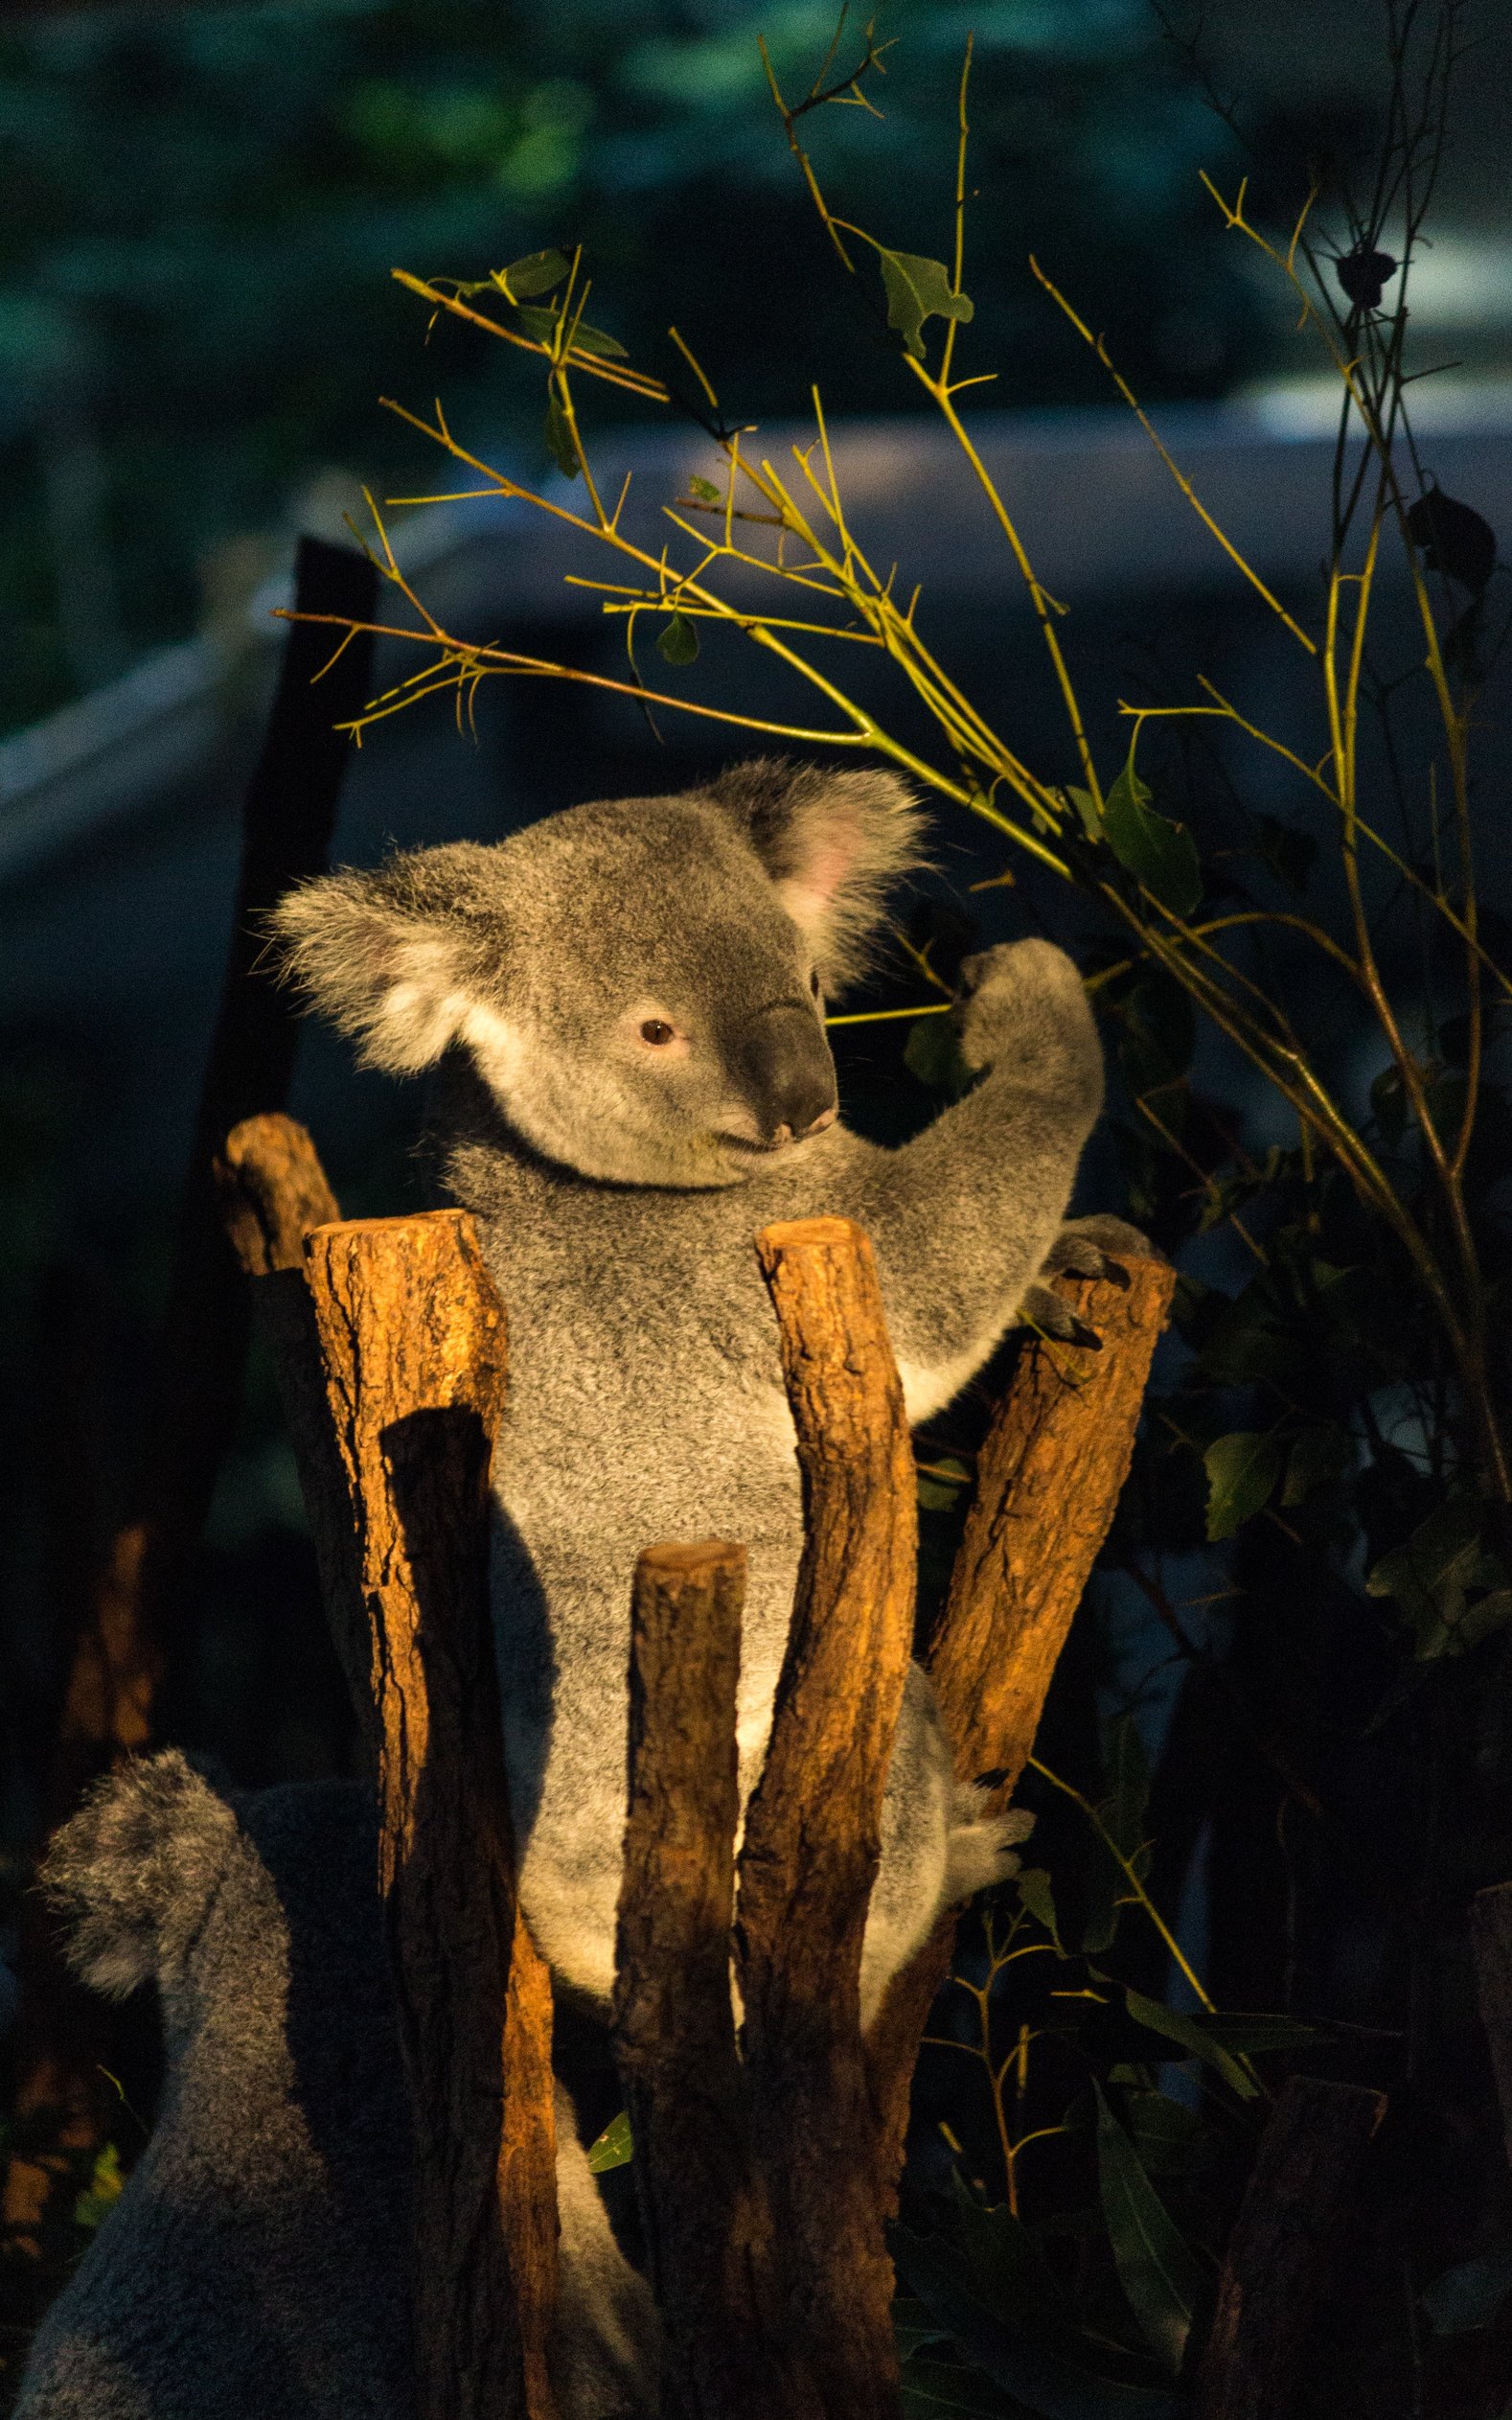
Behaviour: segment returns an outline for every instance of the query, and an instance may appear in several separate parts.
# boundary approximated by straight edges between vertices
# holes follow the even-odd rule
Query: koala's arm
[[[1070,958],[1047,942],[1028,940],[997,948],[966,963],[957,1018],[963,1057],[982,1080],[911,1142],[893,1152],[861,1147],[836,1179],[832,1208],[865,1227],[876,1252],[884,1305],[911,1419],[918,1421],[950,1400],[988,1358],[1044,1263],[1065,1216],[1081,1151],[1101,1106],[1103,1078],[1100,1048],[1082,980]]]

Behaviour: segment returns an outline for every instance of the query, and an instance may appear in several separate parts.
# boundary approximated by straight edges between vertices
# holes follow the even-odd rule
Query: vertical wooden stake
[[[849,1220],[818,1219],[768,1226],[757,1243],[779,1320],[784,1373],[795,1423],[805,1493],[806,1543],[765,1769],[749,1804],[739,1869],[738,1938],[755,2146],[773,2200],[796,2348],[813,2368],[830,2420],[880,2420],[897,2408],[898,2378],[890,2317],[891,2272],[882,2235],[877,2146],[860,2043],[859,1976],[868,1901],[879,1859],[882,1794],[911,1648],[917,1553],[916,1491],[907,1425],[869,1241]]]
[[[753,2163],[745,2086],[737,2053],[730,1970],[737,1813],[736,1698],[746,1558],[743,1547],[715,1543],[653,1547],[639,1557],[634,1579],[630,1689],[630,1810],[619,1912],[613,2035],[634,2141],[634,2166],[665,2334],[665,2410],[682,2420],[819,2420],[819,2406],[787,2338],[769,2196]]]
[[[381,1881],[417,2135],[416,2362],[422,2420],[552,2420],[545,2361],[555,2287],[556,2216],[550,1982],[517,1911],[486,1586],[490,1460],[506,1381],[504,1318],[466,1213],[316,1226],[309,1218],[332,1201],[308,1135],[286,1118],[247,1119],[229,1137],[217,1170],[226,1222],[271,1342],[312,1522],[333,1635],[378,1782]],[[288,1264],[303,1244],[305,1273]]]
[[[928,1664],[961,1781],[999,1771],[998,1801],[1006,1804],[1030,1754],[1054,1671],[1127,1476],[1155,1347],[1168,1318],[1176,1273],[1164,1262],[1130,1260],[1127,1290],[1111,1281],[1060,1277],[1055,1288],[1103,1341],[1100,1352],[1044,1341],[1027,1342],[979,1455],[975,1489]],[[951,1911],[892,1987],[867,2040],[869,2070],[886,2151],[888,2198],[902,2162],[912,2074],[931,2002],[950,1970],[957,1917]]]

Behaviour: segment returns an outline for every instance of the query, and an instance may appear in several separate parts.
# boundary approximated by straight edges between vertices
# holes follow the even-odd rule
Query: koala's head
[[[308,883],[282,902],[273,919],[288,969],[314,1004],[358,1041],[364,1061],[400,1074],[424,1071],[455,1046],[466,1049],[512,1126],[538,1151],[584,1175],[608,1182],[693,1187],[742,1183],[769,1152],[794,1147],[834,1121],[837,1103],[822,1003],[862,971],[891,881],[919,861],[920,815],[904,782],[881,770],[832,771],[760,760],[734,768],[706,789],[673,796],[584,805],[554,816],[493,846],[458,843],[399,855],[374,872],[344,871]]]

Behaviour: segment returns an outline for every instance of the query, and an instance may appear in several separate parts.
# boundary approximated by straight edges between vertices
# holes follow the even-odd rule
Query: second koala
[[[968,963],[957,1019],[962,1055],[982,1080],[904,1148],[881,1149],[840,1124],[823,1003],[859,972],[893,882],[919,858],[920,816],[905,785],[883,771],[832,771],[755,761],[682,795],[581,805],[493,845],[442,845],[313,881],[285,900],[276,918],[291,973],[372,1064],[399,1074],[440,1067],[432,1120],[446,1191],[473,1214],[510,1321],[511,1386],[496,1461],[493,1584],[510,1780],[529,1923],[558,1979],[600,2005],[610,1996],[626,1797],[630,1598],[635,1556],[654,1540],[727,1536],[749,1550],[738,1716],[743,1791],[760,1776],[803,1543],[801,1491],[773,1316],[752,1244],[767,1222],[823,1213],[853,1218],[870,1234],[910,1419],[939,1410],[981,1369],[1028,1299],[1055,1313],[1039,1280],[1053,1266],[1102,1267],[1101,1243],[1136,1240],[1111,1221],[1062,1227],[1081,1151],[1102,1101],[1102,1059],[1082,982],[1069,957],[1039,939],[999,947]],[[863,2022],[941,1908],[1004,1873],[1019,1819],[980,1820],[973,1793],[958,1791],[927,1675],[912,1668],[892,1761],[860,1976]]]

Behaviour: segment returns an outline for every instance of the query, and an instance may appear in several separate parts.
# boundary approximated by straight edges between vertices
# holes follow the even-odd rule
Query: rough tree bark
[[[737,1943],[755,2148],[772,2198],[795,2350],[811,2367],[831,2420],[875,2420],[897,2408],[897,2369],[890,2317],[891,2274],[882,2232],[877,2147],[859,2033],[859,1972],[868,1901],[879,1859],[882,1793],[911,1647],[918,1548],[912,1449],[869,1241],[849,1220],[817,1219],[768,1226],[756,1240],[779,1322],[783,1364],[803,1478],[806,1541],[764,1771],[749,1804],[739,1867]]]
[[[486,1583],[489,1464],[506,1380],[504,1319],[466,1213],[306,1227],[332,1200],[308,1135],[289,1119],[244,1120],[228,1139],[218,1170],[224,1214],[271,1344],[310,1513],[332,1631],[377,1776],[380,1815],[380,1873],[417,2137],[416,2326],[420,2409],[430,2420],[549,2420],[553,2408],[544,2361],[555,2288],[556,2226],[550,1983],[518,1913],[503,1774]],[[305,1270],[288,1265],[302,1243]]]
[[[638,1558],[633,1590],[630,1679],[630,1808],[618,1924],[613,2040],[634,2141],[635,2172],[665,2338],[663,2408],[668,2420],[820,2420],[822,2406],[788,2345],[770,2199],[753,2159],[748,2104],[737,2045],[730,1979],[738,1792],[735,1716],[746,1554],[742,1546],[714,1543],[651,1548]]]
[[[1059,1277],[1055,1288],[1103,1341],[1100,1353],[1059,1343],[1027,1342],[979,1455],[974,1498],[928,1663],[962,1781],[998,1772],[997,1802],[1006,1804],[1030,1754],[1054,1670],[1127,1477],[1154,1349],[1167,1320],[1176,1273],[1162,1261],[1139,1260],[1129,1263],[1126,1290],[1110,1280]],[[902,2161],[911,2080],[930,2005],[949,1971],[958,1919],[951,1911],[893,1985],[868,2038],[868,2064],[884,2147],[884,2187],[890,2198]]]
[[[1512,2162],[1512,1881],[1479,1890],[1471,1905],[1471,1928],[1479,2012],[1490,2050],[1508,2158]]]
[[[309,685],[332,651],[324,631],[292,624],[261,754],[244,800],[241,858],[221,1004],[205,1069],[165,1314],[142,1417],[128,1515],[111,1543],[71,1656],[57,1739],[42,1790],[44,1833],[70,1813],[84,1785],[112,1759],[151,1744],[157,1694],[172,1646],[185,1570],[195,1548],[238,1413],[246,1337],[245,1296],[219,1228],[211,1183],[210,1157],[234,1119],[283,1101],[292,1068],[298,1027],[290,1006],[259,960],[264,945],[260,920],[291,882],[325,869],[350,743],[332,727],[367,696],[372,641],[356,638],[318,689]],[[24,1986],[16,2034],[14,2141],[0,2200],[0,2232],[10,2249],[36,2258],[49,2200],[104,2137],[100,2015],[52,1954],[49,1934],[30,1911],[20,1959]],[[296,560],[296,608],[372,620],[377,573],[361,554],[306,538]]]
[[[1386,2111],[1386,2096],[1358,2086],[1294,2075],[1283,2086],[1267,2126],[1226,2252],[1212,2329],[1204,2351],[1195,2399],[1195,2420],[1289,2420],[1306,2359],[1309,2328],[1326,2279],[1329,2254],[1362,2157]]]

